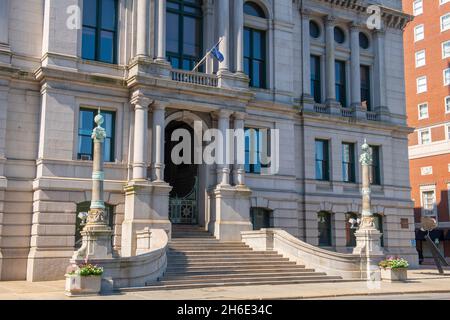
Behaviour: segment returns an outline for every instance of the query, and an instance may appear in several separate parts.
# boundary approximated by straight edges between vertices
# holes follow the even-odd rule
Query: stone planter
[[[66,295],[71,296],[96,295],[100,294],[101,288],[101,284],[102,276],[88,276],[70,275],[66,274],[66,282],[65,289]]]
[[[380,268],[381,272],[381,279],[385,281],[393,282],[402,281],[406,281],[407,279],[407,268],[395,268],[393,269],[389,268],[383,269],[385,268]]]

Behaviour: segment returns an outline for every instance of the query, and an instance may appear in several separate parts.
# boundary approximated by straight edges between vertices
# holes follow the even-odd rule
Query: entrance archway
[[[165,179],[173,188],[169,196],[169,217],[172,223],[177,224],[199,224],[199,170],[198,165],[194,164],[194,131],[187,123],[175,120],[170,122],[166,127],[165,132],[165,170],[164,175]],[[190,163],[174,164],[171,157],[172,149],[181,141],[171,141],[172,133],[178,129],[182,129],[186,130],[190,133],[191,145],[191,159]]]

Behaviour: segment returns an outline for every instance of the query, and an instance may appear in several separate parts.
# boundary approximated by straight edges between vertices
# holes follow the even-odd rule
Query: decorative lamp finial
[[[104,122],[104,118],[101,114],[101,111],[99,107],[98,112],[98,113],[94,119],[94,120],[98,127],[101,127]]]

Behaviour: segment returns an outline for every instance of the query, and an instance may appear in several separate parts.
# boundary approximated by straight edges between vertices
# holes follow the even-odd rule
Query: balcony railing
[[[188,71],[182,70],[171,70],[171,76],[172,80],[180,82],[188,83],[205,86],[214,87],[218,87],[218,79],[216,75]]]
[[[341,116],[343,117],[352,118],[353,116],[353,109],[349,108],[341,108]]]
[[[378,114],[375,112],[371,111],[367,111],[366,114],[367,120],[372,121],[378,121]]]
[[[328,106],[327,106],[323,104],[315,104],[314,107],[314,111],[318,113],[323,113],[327,114],[330,113]]]

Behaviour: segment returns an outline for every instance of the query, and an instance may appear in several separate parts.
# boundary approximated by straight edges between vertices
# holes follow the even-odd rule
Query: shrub
[[[407,268],[410,266],[409,265],[408,261],[402,258],[398,258],[390,257],[388,259],[384,260],[379,263],[379,266],[384,269],[390,268],[392,269]]]
[[[95,265],[89,264],[84,264],[78,266],[77,270],[70,273],[68,274],[73,275],[79,275],[84,277],[91,276],[101,276],[103,273],[103,268]]]

